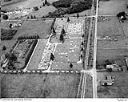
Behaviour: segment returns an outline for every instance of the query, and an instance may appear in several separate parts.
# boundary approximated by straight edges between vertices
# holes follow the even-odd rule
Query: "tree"
[[[12,61],[17,61],[17,58],[15,54],[13,53],[7,53],[5,54],[5,58],[6,58],[11,61],[14,62]]]
[[[53,26],[52,31],[52,32],[55,36],[56,32],[54,28]]]
[[[5,51],[6,50],[6,46],[3,46],[2,50]]]
[[[67,19],[67,22],[70,22],[69,16]]]
[[[3,15],[3,19],[6,20],[9,18],[8,15]]]
[[[69,66],[71,68],[73,68],[73,64],[71,62]]]
[[[29,16],[27,16],[27,19],[29,19]]]
[[[61,34],[59,40],[62,42],[64,42],[64,38],[63,34]]]
[[[11,29],[12,28],[12,24],[9,24],[9,28]]]
[[[33,11],[38,11],[39,9],[37,6],[32,8],[35,10]]]
[[[106,70],[109,72],[112,72],[112,68],[110,68]]]
[[[77,18],[79,18],[79,14],[77,12]]]
[[[31,19],[33,19],[33,16],[31,14]]]
[[[52,62],[55,58],[53,54],[54,53],[51,53],[50,58],[51,61],[52,59]]]
[[[122,21],[126,20],[127,18],[126,19],[126,14],[123,10],[123,12],[119,12],[117,15],[118,18]]]
[[[64,27],[61,32],[62,35],[65,35],[66,33],[64,29]]]
[[[112,64],[108,59],[106,60],[105,61],[104,67],[106,67],[106,65],[111,65]]]
[[[36,19],[36,16],[34,14],[33,19]]]
[[[45,6],[45,3],[43,1],[43,6]]]
[[[85,36],[83,33],[82,37],[84,38]]]

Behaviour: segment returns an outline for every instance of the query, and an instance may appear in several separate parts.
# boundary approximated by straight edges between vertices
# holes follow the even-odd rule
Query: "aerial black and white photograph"
[[[122,98],[120,99],[128,98],[128,0],[0,0],[1,7],[0,22],[0,89],[0,99],[6,99],[10,98],[14,99],[19,98],[54,99],[58,98],[65,99],[86,99],[97,99],[108,98],[106,99]]]

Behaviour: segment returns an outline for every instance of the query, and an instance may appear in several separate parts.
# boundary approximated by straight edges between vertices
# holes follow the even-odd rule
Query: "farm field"
[[[49,36],[51,32],[51,28],[53,21],[52,19],[48,20],[44,20],[46,21],[42,20],[36,20],[30,21],[32,20],[24,21],[12,21],[2,22],[1,27],[4,29],[10,29],[9,26],[11,24],[12,24],[15,26],[11,29],[17,30],[17,32],[12,39],[17,39],[17,38],[22,36],[23,37],[33,36],[37,35],[41,38],[39,39],[47,39]],[[18,26],[18,24],[21,24],[21,26]]]
[[[114,16],[118,13],[122,11],[124,11],[128,12],[128,9],[126,8],[126,4],[128,4],[128,1],[126,0],[114,0],[104,1],[106,0],[102,1],[103,0],[99,1],[99,12],[98,10],[100,16],[101,15],[113,15],[111,16],[115,15]]]
[[[98,33],[97,32],[98,36],[97,34],[99,40],[113,40],[111,41],[116,40],[121,40],[127,37],[126,36],[126,35],[122,26],[117,17],[110,17],[112,16],[107,17],[103,16],[105,17],[102,16],[99,16],[98,21],[98,29],[97,27]]]
[[[97,64],[99,65],[103,65],[106,59],[107,60],[108,59],[112,61],[112,60],[116,60],[121,59],[119,60],[124,60],[124,57],[128,56],[128,42],[127,44],[128,40],[128,39],[124,39],[126,40],[116,41],[118,42],[103,41],[98,41],[98,45],[97,56]]]
[[[127,98],[128,96],[127,91],[128,93],[127,86],[127,68],[128,66],[127,66],[125,57],[128,57],[128,39],[123,39],[125,40],[113,41],[104,41],[98,40],[97,57],[97,71],[98,69],[97,75],[98,87],[97,91],[99,99],[100,98]],[[106,70],[105,72],[104,69],[106,68],[105,66],[107,62],[106,63],[107,59],[110,63],[115,64],[116,64],[121,67],[123,71],[117,72],[111,71],[113,72],[109,72]],[[110,76],[114,77],[114,84],[111,86],[102,86],[100,83],[100,81],[105,80],[105,76]]]
[[[128,98],[128,84],[127,86],[128,82],[127,80],[128,76],[128,73],[126,72],[110,72],[112,73],[104,72],[99,72],[97,73],[98,77],[97,75],[98,79],[98,84],[100,80],[104,80],[106,75],[110,75],[114,77],[114,84],[111,86],[105,86],[107,87],[103,86],[98,85],[98,97],[101,98]]]
[[[97,58],[96,62],[97,74],[97,84],[98,82],[97,90],[98,98],[127,98],[128,96],[127,91],[127,69],[128,67],[126,61],[126,57],[128,57],[128,46],[127,27],[127,21],[123,22],[119,22],[118,18],[114,15],[119,12],[120,12],[119,9],[121,10],[120,6],[115,4],[109,8],[111,9],[109,13],[109,11],[107,12],[106,10],[105,14],[101,14],[102,15],[109,15],[108,17],[106,16],[99,16],[98,20],[98,27],[97,32],[98,36],[97,47]],[[113,85],[107,86],[103,86],[101,85],[101,81],[105,80],[106,76],[111,76],[114,78],[114,82]],[[113,64],[118,65],[121,70],[119,73],[119,71],[115,71],[109,72],[110,71],[106,69],[106,65],[110,65]],[[113,2],[118,2],[123,3],[125,0],[120,1],[116,0],[111,0],[109,1],[105,1],[110,3],[108,3],[109,5]],[[112,9],[110,8],[115,6],[119,7],[118,8],[117,12],[116,9]],[[111,15],[112,11],[114,16]],[[101,11],[99,11],[99,15],[100,15]],[[113,11],[114,10],[116,11]]]
[[[4,98],[75,98],[77,94],[77,91],[80,78],[80,74],[69,74],[61,73],[55,74],[57,73],[51,74],[47,74],[47,73],[45,74],[11,74],[3,75],[1,79],[1,97]]]

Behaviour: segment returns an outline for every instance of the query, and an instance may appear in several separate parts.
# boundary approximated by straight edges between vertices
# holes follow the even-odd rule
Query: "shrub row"
[[[1,29],[1,40],[11,40],[15,34],[16,34],[17,30],[5,29]]]
[[[39,39],[40,38],[39,35],[36,35],[32,36],[22,36],[18,37],[18,40],[27,39]]]
[[[25,60],[25,66],[22,68],[25,68],[33,52],[36,45],[38,41],[37,39],[35,40],[34,41],[28,52],[29,53],[25,56],[27,56]]]

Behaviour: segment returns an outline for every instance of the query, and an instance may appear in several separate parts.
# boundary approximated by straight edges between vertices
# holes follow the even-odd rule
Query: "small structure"
[[[112,64],[110,65],[106,65],[106,70],[107,68],[110,72],[110,70],[113,71],[122,71],[122,69],[116,64]]]

